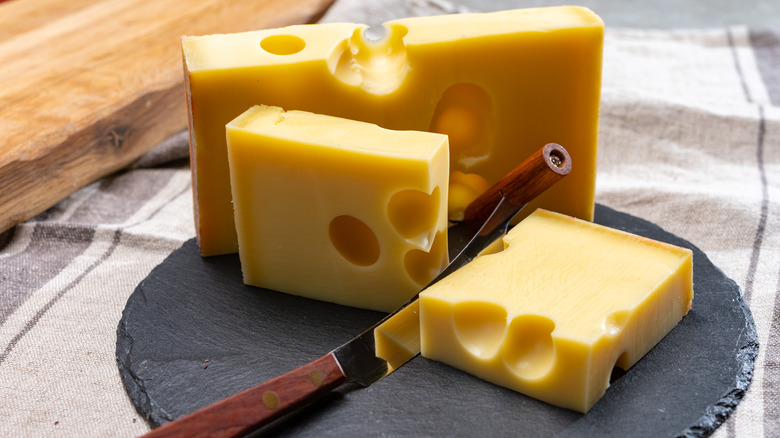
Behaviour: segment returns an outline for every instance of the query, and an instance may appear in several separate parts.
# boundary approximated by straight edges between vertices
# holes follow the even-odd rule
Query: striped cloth
[[[752,383],[741,405],[715,433],[717,437],[780,436],[780,124],[780,28],[771,31],[742,28],[660,31],[610,28],[606,31],[597,202],[655,223],[701,248],[719,268],[739,285],[753,313],[760,342]],[[131,168],[85,187],[41,215],[0,235],[0,436],[136,436],[149,430],[125,394],[115,361],[116,329],[126,301],[136,286],[160,261],[194,235],[186,134],[182,133],[159,145]],[[362,2],[340,1],[323,20],[382,21]],[[393,4],[396,16],[455,10],[440,1],[384,1],[376,3]]]

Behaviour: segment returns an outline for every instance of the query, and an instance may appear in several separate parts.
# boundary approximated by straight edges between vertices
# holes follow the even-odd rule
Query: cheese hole
[[[382,25],[374,25],[368,27],[364,29],[362,34],[363,38],[366,42],[377,42],[381,41],[386,37],[388,32],[386,27]]]
[[[613,383],[620,378],[626,373],[626,370],[629,366],[628,359],[628,352],[623,352],[616,361],[609,378],[609,384]]]
[[[615,366],[627,370],[631,364],[630,364],[629,360],[630,360],[628,352],[626,351],[621,354],[616,361]]]
[[[333,219],[329,225],[329,233],[330,241],[336,249],[347,261],[358,266],[369,266],[373,264],[378,260],[380,253],[380,248],[378,240],[376,236],[369,226],[360,220],[352,216],[346,215],[342,215]]]
[[[446,253],[446,233],[440,232],[435,235],[433,242],[429,251],[414,249],[407,252],[404,257],[404,267],[410,278],[421,287],[426,285],[438,275],[446,265],[447,261]]]
[[[306,44],[304,40],[297,36],[280,34],[282,35],[273,35],[265,38],[259,43],[262,49],[271,54],[283,56],[286,55],[291,55],[300,52],[305,48]]]
[[[404,190],[393,195],[388,203],[388,216],[391,223],[397,232],[402,236],[406,238],[411,238],[433,229],[437,223],[440,200],[440,191],[438,186],[429,194],[416,190]]]
[[[622,332],[627,323],[630,316],[630,312],[626,310],[620,310],[612,313],[606,316],[602,325],[602,327],[605,333],[611,336],[617,335]]]
[[[432,127],[433,132],[443,133],[448,135],[451,149],[456,150],[461,150],[465,149],[469,146],[477,143],[482,136],[484,131],[484,124],[480,116],[470,108],[465,106],[449,106],[441,110]]]
[[[468,157],[482,157],[487,151],[487,143],[488,121],[491,120],[492,106],[489,96],[482,88],[474,84],[466,83],[460,83],[452,86],[445,91],[438,103],[431,122],[430,131],[447,134],[449,138],[450,149],[456,160],[463,164],[468,164],[462,160]]]
[[[548,318],[537,315],[522,315],[513,319],[510,324],[507,336],[503,346],[504,361],[511,370],[520,377],[528,379],[534,379],[544,376],[550,368],[553,362],[554,356],[553,340],[551,334],[555,327],[554,322]]]
[[[355,29],[351,37],[334,47],[327,59],[328,68],[335,78],[348,85],[360,87],[364,91],[374,95],[385,95],[393,92],[401,86],[410,68],[405,45],[403,39],[408,32],[407,28],[399,24],[391,24],[386,27],[382,26],[363,29]]]
[[[452,221],[462,221],[464,213],[469,204],[474,201],[477,197],[488,189],[490,185],[482,176],[472,173],[466,173],[455,170],[450,173],[450,178],[448,194],[448,218]]]
[[[507,312],[503,307],[495,304],[483,302],[464,302],[456,304],[453,308],[453,322],[456,334],[462,346],[474,356],[485,359],[495,356],[501,344],[507,326]]]

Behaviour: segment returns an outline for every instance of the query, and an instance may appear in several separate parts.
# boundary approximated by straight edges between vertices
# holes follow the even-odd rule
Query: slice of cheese
[[[423,356],[440,361],[484,379],[555,405],[586,413],[601,397],[609,385],[613,365],[628,370],[672,329],[690,309],[693,297],[692,280],[692,251],[543,210],[537,210],[512,229],[505,238],[505,250],[496,254],[481,256],[420,294],[421,351]]]
[[[285,111],[277,107],[255,106],[227,124],[227,147],[240,259],[245,283],[278,291],[351,306],[388,312],[406,302],[447,265],[446,210],[448,175],[448,144],[446,135],[424,132],[387,130],[371,124],[298,111]]]
[[[590,10],[579,7],[552,7],[546,8],[401,19],[385,23],[386,35],[379,41],[368,41],[363,35],[364,25],[343,23],[296,26],[237,34],[182,38],[191,138],[191,152],[197,232],[202,256],[234,252],[237,243],[233,221],[224,125],[253,105],[264,104],[370,122],[389,129],[432,131],[448,134],[451,148],[450,169],[470,176],[453,179],[454,188],[452,218],[458,218],[478,187],[489,187],[544,144],[554,142],[565,145],[576,165],[569,177],[539,197],[534,204],[589,220],[593,215],[598,115],[600,97],[603,21]]]

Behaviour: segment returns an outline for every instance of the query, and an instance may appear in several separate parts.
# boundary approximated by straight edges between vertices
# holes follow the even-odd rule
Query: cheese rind
[[[692,251],[543,210],[537,210],[506,234],[504,251],[478,257],[469,264],[420,293],[421,352],[425,357],[446,363],[484,379],[558,406],[586,413],[599,400],[608,386],[613,365],[627,370],[666,335],[690,309],[693,297]]]
[[[397,19],[386,24],[387,36],[376,43],[363,38],[364,25],[340,23],[295,26],[236,34],[182,38],[191,138],[191,149],[197,232],[202,256],[235,252],[236,242],[223,126],[252,105],[264,104],[370,122],[389,129],[435,131],[449,134],[452,151],[450,170],[476,175],[492,185],[546,142],[563,144],[578,165],[566,179],[543,194],[532,204],[590,220],[593,215],[598,115],[600,96],[603,23],[592,11],[579,7],[554,7],[476,14],[465,14]],[[451,211],[454,219],[462,212],[464,198],[458,195]]]
[[[431,280],[447,264],[446,205],[448,178],[448,149],[446,136],[428,132],[390,131],[371,124],[299,111],[285,111],[279,107],[254,106],[229,123],[226,130],[230,174],[241,265],[245,284],[366,309],[389,311],[403,304]]]

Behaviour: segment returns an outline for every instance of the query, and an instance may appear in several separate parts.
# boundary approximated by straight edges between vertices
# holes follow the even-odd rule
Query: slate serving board
[[[737,405],[749,384],[758,347],[754,322],[737,285],[707,259],[702,250],[646,221],[597,204],[595,222],[689,248],[694,252],[694,307],[681,323],[637,364],[612,383],[604,397],[585,415],[551,406],[419,356],[369,388],[343,387],[321,400],[262,431],[263,435],[300,436],[509,436],[706,436],[715,430]],[[154,427],[297,367],[324,354],[373,324],[382,314],[310,300],[243,285],[237,255],[200,258],[195,241],[190,240],[152,271],[129,298],[117,331],[117,360],[123,383],[137,409]]]

